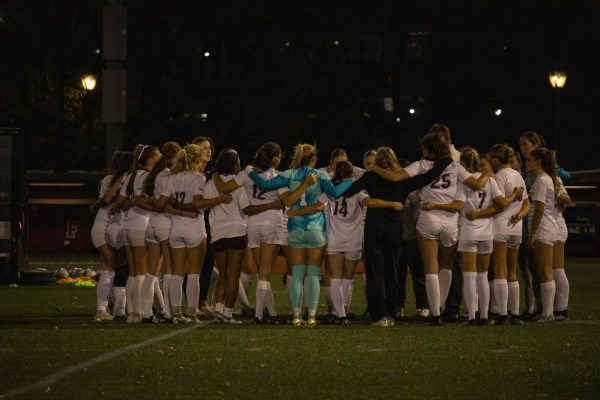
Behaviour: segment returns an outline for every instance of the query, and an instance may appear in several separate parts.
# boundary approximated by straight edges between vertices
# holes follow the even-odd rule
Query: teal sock
[[[320,284],[319,280],[320,276],[320,267],[313,265],[307,265],[307,272],[308,288],[307,299],[309,314],[315,315],[318,306],[320,293]]]
[[[292,304],[292,306],[295,311],[300,310],[302,305],[303,287],[304,277],[306,270],[306,265],[294,265],[291,267],[292,271],[292,284],[290,288],[290,297]]]

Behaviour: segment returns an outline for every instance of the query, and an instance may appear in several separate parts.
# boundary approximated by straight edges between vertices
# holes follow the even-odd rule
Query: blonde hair
[[[401,168],[397,157],[391,147],[386,146],[382,146],[377,149],[375,160],[375,165],[388,170],[397,171],[401,170]]]
[[[188,144],[180,151],[177,157],[177,160],[171,171],[172,174],[177,174],[183,172],[189,172],[198,171],[199,167],[200,161],[202,161],[202,150],[200,146],[193,144]]]
[[[481,172],[481,164],[479,155],[476,149],[470,147],[466,147],[461,150],[460,160],[463,164],[466,170],[471,173],[477,172]]]
[[[299,167],[308,165],[315,156],[316,158],[317,150],[316,145],[304,144],[301,143],[296,145],[290,165],[290,169],[294,169]]]

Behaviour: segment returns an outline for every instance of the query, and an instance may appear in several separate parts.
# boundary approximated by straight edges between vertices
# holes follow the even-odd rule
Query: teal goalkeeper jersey
[[[286,170],[270,180],[264,178],[254,171],[249,172],[250,178],[259,186],[268,191],[274,190],[279,188],[286,187],[292,192],[302,185],[308,173],[312,173],[316,175],[317,179],[316,183],[308,187],[302,197],[295,203],[290,208],[295,209],[317,203],[320,195],[324,192],[334,197],[338,197],[343,194],[346,189],[351,186],[353,180],[349,179],[337,185],[334,185],[325,171],[317,170],[306,166],[295,169]],[[314,214],[295,217],[288,219],[288,231],[297,230],[320,230],[325,231],[325,219],[323,211]]]

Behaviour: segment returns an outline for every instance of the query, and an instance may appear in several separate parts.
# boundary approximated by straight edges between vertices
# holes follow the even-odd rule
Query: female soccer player
[[[351,284],[357,264],[361,256],[364,225],[363,221],[363,200],[368,196],[366,192],[362,191],[351,197],[342,197],[336,199],[322,193],[320,202],[328,205],[327,241],[326,256],[328,263],[331,285],[330,291],[335,319],[331,318],[327,323],[337,323],[349,326],[350,322],[346,315],[345,306],[345,299],[349,299],[349,293],[351,289]],[[353,176],[354,170],[352,164],[347,161],[337,161],[332,183],[338,184]]]
[[[542,308],[542,314],[539,321],[547,321],[554,320],[553,311],[556,287],[553,276],[553,248],[557,238],[557,229],[555,196],[556,178],[556,165],[553,153],[543,147],[531,152],[526,163],[527,171],[536,175],[536,179],[531,187],[530,196],[533,202],[533,206],[529,213],[529,225],[528,248],[533,248],[533,255],[540,281]]]
[[[313,214],[293,217],[288,220],[288,243],[290,247],[290,257],[292,264],[292,281],[291,290],[293,301],[293,324],[297,326],[304,324],[301,315],[301,308],[304,276],[307,275],[308,325],[312,326],[316,325],[316,310],[318,305],[320,288],[319,279],[321,262],[323,258],[324,248],[327,242],[325,231],[325,220],[322,210]],[[286,205],[291,205],[292,209],[317,203],[319,195],[324,191],[335,197],[339,197],[351,184],[351,179],[334,187],[326,172],[314,170],[317,158],[315,146],[308,144],[297,144],[290,168],[271,180],[264,179],[255,171],[251,171],[249,176],[258,186],[266,190],[272,190],[282,187],[288,187],[291,193],[284,201]],[[304,185],[311,175],[315,175],[316,182],[307,187],[305,192],[301,193],[295,190]]]
[[[426,288],[433,324],[442,325],[441,308],[445,303],[452,279],[452,269],[455,257],[458,234],[458,219],[456,213],[450,213],[440,210],[433,210],[420,213],[417,225],[419,246],[426,273]],[[423,159],[412,164],[403,170],[395,171],[387,171],[375,166],[374,171],[389,180],[399,181],[431,169],[435,163],[442,159],[451,158],[450,144],[447,139],[450,130],[444,125],[436,123],[422,139],[423,151]],[[477,179],[472,176],[457,162],[448,165],[445,171],[433,182],[420,190],[421,202],[441,204],[453,202],[458,183],[462,183],[475,190],[481,189],[489,178],[486,174]]]
[[[162,257],[162,268],[164,275],[163,286],[168,288],[172,273],[168,240],[171,223],[171,215],[158,208],[157,203],[166,187],[170,173],[170,168],[174,165],[181,148],[176,142],[167,142],[162,146],[161,151],[162,158],[158,161],[148,175],[144,183],[144,191],[147,196],[153,197],[153,210],[150,215],[148,227],[146,233],[146,242],[148,249],[148,268],[142,289],[143,305],[143,315],[142,322],[159,322],[164,319],[172,320],[171,312],[167,293],[162,293],[158,280],[158,275],[161,269],[161,255]],[[155,298],[155,293],[160,305],[158,312],[159,317],[154,317],[152,313],[152,305]]]
[[[495,215],[493,221],[493,228],[494,238],[492,256],[494,272],[493,291],[497,313],[493,323],[499,325],[511,323],[517,325],[521,323],[519,317],[519,285],[516,274],[517,263],[519,248],[522,238],[522,219],[526,216],[530,205],[527,190],[523,190],[525,183],[518,171],[511,168],[511,161],[512,150],[508,145],[498,144],[492,147],[489,152],[491,165],[495,173],[494,179],[502,195],[507,198],[515,193],[514,201],[500,204],[502,211]],[[511,306],[511,321],[508,320],[508,302]]]
[[[393,183],[387,182],[383,177],[371,172],[367,172],[349,188],[345,195],[352,196],[365,189],[371,198],[380,200],[389,203],[380,205],[365,203],[368,207],[365,225],[364,246],[367,277],[367,284],[368,306],[373,326],[385,327],[394,325],[398,297],[397,290],[397,271],[400,258],[400,249],[403,229],[402,216],[399,212],[402,208],[402,202],[409,193],[439,178],[441,173],[451,162],[449,151],[445,158],[440,158],[439,162],[424,175],[405,181]],[[390,171],[392,175],[401,171],[398,161],[392,149],[388,147],[382,147],[378,149],[374,168],[383,173]]]
[[[241,272],[243,252],[248,245],[247,232],[247,223],[245,215],[250,204],[244,188],[239,188],[229,193],[232,201],[226,204],[220,204],[211,208],[209,216],[212,237],[211,242],[217,266],[219,270],[219,277],[215,291],[216,301],[214,316],[217,323],[234,324],[242,323],[233,317],[233,310],[238,293],[239,277]],[[216,170],[219,174],[220,178],[226,181],[233,179],[240,171],[240,162],[236,151],[232,149],[223,149],[217,158],[216,163]],[[219,194],[214,179],[207,183],[205,191],[206,199],[218,198]]]
[[[147,249],[145,243],[145,235],[152,207],[151,202],[143,193],[143,184],[149,172],[160,157],[160,153],[156,147],[151,145],[138,145],[133,152],[133,166],[121,190],[116,202],[121,203],[127,199],[131,201],[132,206],[124,217],[122,228],[125,232],[126,241],[124,245],[130,247],[131,260],[133,264],[133,275],[134,279],[132,291],[133,313],[127,321],[131,323],[140,323],[142,314],[142,287],[147,268]]]
[[[198,145],[191,144],[185,146],[180,153],[168,179],[168,183],[157,203],[158,208],[166,207],[166,211],[172,214],[172,221],[169,236],[169,242],[173,274],[169,286],[166,290],[169,294],[169,300],[174,323],[199,322],[196,315],[200,291],[199,276],[203,261],[206,246],[204,224],[203,209],[222,203],[231,201],[231,197],[226,195],[207,200],[203,197],[205,186],[205,177],[199,172],[205,160],[202,149]],[[181,309],[182,287],[187,266],[187,284],[186,288],[187,308],[185,317]],[[168,204],[169,200],[173,205]]]
[[[96,203],[90,207],[90,212],[96,212],[94,223],[91,232],[91,237],[93,245],[99,251],[102,264],[100,270],[100,278],[97,285],[97,311],[95,317],[96,321],[112,320],[114,317],[107,312],[107,307],[111,288],[113,283],[115,264],[115,258],[113,250],[107,243],[106,232],[110,219],[110,212],[113,200],[119,188],[124,171],[117,171],[122,157],[122,152],[118,151],[114,153],[111,163],[110,174],[106,175],[101,181],[99,187],[99,197]],[[115,174],[120,172],[120,176]]]

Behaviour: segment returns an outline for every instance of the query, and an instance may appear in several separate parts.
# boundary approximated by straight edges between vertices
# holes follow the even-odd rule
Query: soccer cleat
[[[249,317],[254,317],[256,313],[256,310],[252,307],[249,305],[244,305],[242,308],[242,316]]]
[[[306,323],[306,326],[309,327],[315,327],[317,323],[316,318],[314,317],[309,317]]]
[[[351,322],[349,318],[347,317],[342,317],[337,319],[337,324],[342,325],[351,325]]]
[[[237,325],[242,324],[242,322],[238,320],[234,319],[233,315],[232,317],[230,317],[224,316],[223,319],[222,323],[225,324],[232,324]]]
[[[113,321],[119,322],[123,322],[127,321],[127,316],[125,315],[115,315],[113,319]]]
[[[478,325],[477,320],[475,319],[470,319],[463,323],[464,326],[473,326]]]
[[[105,321],[110,321],[114,319],[114,317],[110,314],[105,311],[98,311],[95,316],[94,319],[94,320],[98,322]]]
[[[555,320],[554,316],[555,315],[551,314],[546,316],[545,315],[541,315],[539,319],[538,318],[538,322],[542,323],[545,322],[550,322]]]
[[[523,323],[520,319],[518,315],[511,315],[509,319],[510,319],[510,324],[513,325],[523,325]]]
[[[356,320],[357,316],[354,312],[348,312],[347,311],[346,316],[350,321]]]
[[[157,317],[153,316],[151,317],[145,317],[141,318],[141,323],[147,324],[150,323],[150,324],[159,323],[159,319]]]
[[[431,321],[431,325],[434,326],[442,326],[444,322],[441,316],[432,316]]]
[[[305,322],[301,317],[294,317],[292,320],[292,325],[297,326],[302,326],[306,323]]]
[[[520,319],[523,321],[531,322],[535,322],[540,319],[540,314],[535,312],[534,313],[530,313],[526,311],[525,311],[521,314]]]
[[[276,316],[270,316],[269,319],[269,323],[273,325],[284,325],[286,324],[286,320],[284,316],[274,315]]]
[[[333,324],[337,321],[337,317],[336,315],[332,313],[329,313],[324,316],[323,321],[324,324],[329,325]]]
[[[166,317],[162,319],[161,318],[159,322],[162,323],[168,324],[172,324],[174,323],[173,318],[168,318]]]
[[[442,315],[444,322],[458,322],[459,320],[459,314],[455,312],[451,312],[446,310],[443,311]]]
[[[429,317],[429,309],[425,308],[419,308],[418,310],[417,308],[415,315],[416,317],[425,318]]]
[[[209,317],[213,315],[214,311],[209,305],[205,305],[201,306],[196,314],[196,316],[200,318],[204,318]]]
[[[217,311],[215,311],[213,315],[214,322],[218,324],[223,323],[224,317],[224,316],[221,312]]]
[[[490,325],[494,325],[497,326],[502,325],[506,325],[510,324],[510,322],[507,315],[500,315],[498,314],[490,323]]]
[[[173,316],[173,323],[176,324],[186,324],[192,322],[188,318],[182,315],[177,315]]]
[[[561,321],[568,320],[568,314],[567,310],[562,310],[564,311],[555,311],[554,314],[554,320],[557,321]]]
[[[490,325],[490,320],[487,318],[479,318],[481,319],[477,320],[478,325],[484,325],[482,326]]]
[[[395,325],[395,319],[391,317],[387,317],[387,326],[390,327]]]
[[[257,317],[254,317],[253,324],[254,325],[265,325],[266,323],[266,321],[262,320]]]
[[[371,325],[373,327],[388,327],[388,320],[385,318],[383,318],[375,322],[372,322]]]

